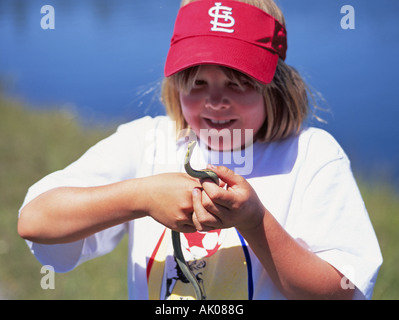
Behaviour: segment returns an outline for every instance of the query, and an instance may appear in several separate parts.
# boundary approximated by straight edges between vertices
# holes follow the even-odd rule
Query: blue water
[[[17,96],[32,105],[72,109],[86,122],[115,120],[123,122],[147,115],[165,114],[159,100],[159,87],[163,74],[163,66],[180,0],[79,0],[0,0],[0,76],[2,87],[11,95]],[[399,2],[390,0],[373,1],[369,0],[279,0],[279,4],[286,16],[288,33],[288,46],[287,63],[297,68],[311,87],[321,93],[325,101],[318,100],[322,107],[327,107],[332,111],[318,114],[329,123],[325,124],[312,123],[331,132],[341,144],[351,159],[355,171],[384,175],[399,185],[399,127],[396,122],[399,117],[399,62]],[[40,12],[41,6],[51,4],[55,10],[55,29],[42,30],[40,23],[43,16]],[[351,5],[355,10],[355,29],[342,30],[340,22],[344,15],[340,12],[342,5]]]

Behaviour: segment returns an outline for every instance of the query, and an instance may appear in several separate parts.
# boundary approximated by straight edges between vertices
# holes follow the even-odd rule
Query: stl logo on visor
[[[210,8],[208,12],[209,16],[213,17],[214,19],[209,22],[214,26],[211,29],[211,31],[218,31],[230,33],[234,32],[234,29],[230,29],[234,26],[235,22],[234,18],[230,15],[232,15],[232,8],[230,7],[224,6],[223,7],[221,2],[216,2],[214,7]]]

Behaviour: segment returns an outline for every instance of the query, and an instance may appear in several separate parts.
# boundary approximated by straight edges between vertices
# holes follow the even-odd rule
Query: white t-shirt
[[[247,179],[264,205],[294,239],[339,270],[345,277],[342,281],[342,286],[350,286],[348,279],[356,286],[355,299],[370,298],[382,259],[379,246],[365,207],[352,174],[348,158],[333,137],[321,129],[307,128],[298,135],[275,143],[254,143],[242,151],[221,153],[208,150],[201,142],[194,150],[191,163],[194,168],[203,168],[208,163],[227,166]],[[42,193],[53,188],[63,186],[78,186],[85,187],[103,185],[131,178],[143,177],[165,172],[184,172],[183,163],[186,146],[186,140],[176,140],[174,123],[167,117],[146,117],[120,126],[115,133],[92,147],[79,159],[64,169],[48,175],[30,188],[24,202],[23,206]],[[151,218],[146,217],[107,229],[82,240],[68,244],[44,245],[27,241],[32,252],[42,264],[51,265],[59,272],[67,272],[83,262],[112,251],[126,232],[129,237],[128,278],[129,299],[157,299],[192,298],[193,291],[187,281],[176,266],[170,239],[170,231]],[[284,299],[251,249],[235,228],[181,236],[185,256],[204,289],[208,299]]]

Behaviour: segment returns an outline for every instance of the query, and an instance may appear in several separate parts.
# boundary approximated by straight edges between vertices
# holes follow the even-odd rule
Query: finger
[[[206,225],[202,223],[198,220],[196,220],[196,214],[194,211],[193,218],[193,222],[195,219],[197,226],[196,228],[195,226],[195,231],[201,231],[201,232],[205,231],[209,231],[217,229],[220,229],[220,227],[218,227]]]
[[[193,206],[194,210],[193,217],[192,222],[193,220],[194,225],[198,231],[208,231],[220,227],[221,223],[219,218],[206,210],[202,203],[202,196],[201,191],[196,187],[193,191]]]
[[[201,184],[205,183],[204,182],[216,184],[215,183],[211,178],[202,178],[200,181]],[[218,186],[222,188],[223,188],[227,185],[226,184],[223,180],[219,179],[219,183]]]
[[[228,168],[224,166],[218,166],[208,165],[207,168],[215,172],[219,178],[221,180],[227,184],[229,186],[234,186],[234,185],[242,183],[244,179],[243,177],[235,173],[235,172]]]
[[[231,190],[222,188],[213,183],[205,181],[202,184],[202,188],[204,191],[205,195],[203,200],[203,204],[211,205],[207,202],[209,202],[215,205],[216,208],[206,207],[209,211],[216,213],[218,212],[214,209],[230,208],[234,200],[234,192]]]
[[[203,190],[202,193],[202,202],[201,200],[202,205],[206,211],[214,215],[222,221],[225,214],[228,214],[229,210],[228,208],[216,202],[207,194],[205,190]],[[217,200],[220,198],[217,196],[215,196],[215,199]],[[218,192],[218,188],[214,194]],[[222,189],[222,191],[226,191],[224,190]]]

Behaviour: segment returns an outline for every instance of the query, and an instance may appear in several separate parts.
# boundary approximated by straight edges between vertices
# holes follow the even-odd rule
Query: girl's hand
[[[154,219],[167,227],[173,230],[186,233],[195,232],[196,229],[192,220],[193,207],[192,196],[192,190],[201,186],[197,178],[195,179],[184,173],[167,173],[143,178],[143,188],[142,193],[146,203],[144,211]]]
[[[235,227],[240,231],[248,231],[255,228],[261,224],[265,213],[265,209],[254,190],[251,186],[243,177],[236,174],[231,170],[222,166],[217,167],[211,166],[207,168],[214,171],[223,182],[227,185],[226,189],[220,187],[210,181],[206,180],[202,182],[202,190],[196,187],[193,191],[193,203],[194,209],[193,222],[197,230],[202,231],[207,231],[215,229]]]
[[[18,231],[21,237],[38,243],[49,244],[67,243],[83,239],[95,233],[110,227],[146,216],[150,216],[167,227],[180,232],[195,232],[196,230],[192,221],[193,204],[192,199],[192,190],[197,187],[201,187],[200,181],[182,173],[170,173],[141,178],[129,179],[115,183],[101,186],[83,188],[79,187],[60,187],[45,192],[28,203],[21,211],[18,223]]]

